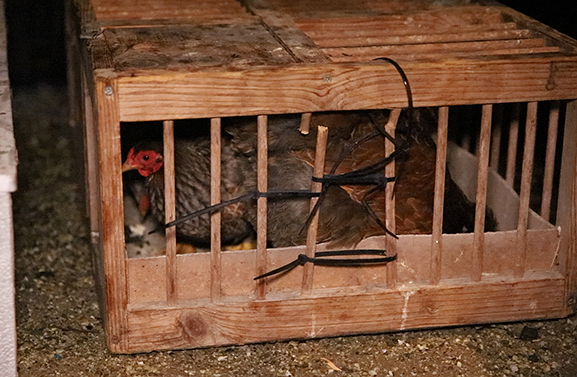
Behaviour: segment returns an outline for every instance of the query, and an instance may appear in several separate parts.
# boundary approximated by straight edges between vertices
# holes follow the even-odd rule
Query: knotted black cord
[[[293,261],[276,269],[270,271],[254,278],[254,280],[258,280],[264,278],[284,272],[287,272],[300,265],[304,265],[307,263],[311,263],[322,266],[339,267],[355,267],[371,265],[384,264],[393,261],[397,259],[397,255],[389,256],[385,256],[387,251],[378,249],[360,249],[358,250],[338,250],[317,252],[314,257],[310,257],[304,254],[299,254],[297,258]],[[383,257],[369,258],[357,258],[353,259],[347,258],[325,258],[332,256],[366,256],[372,256],[378,255]]]

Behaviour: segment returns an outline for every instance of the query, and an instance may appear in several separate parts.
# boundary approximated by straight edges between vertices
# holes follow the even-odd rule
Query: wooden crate
[[[430,0],[300,1],[273,0],[159,1],[80,0],[69,4],[68,20],[71,96],[82,110],[72,114],[85,124],[88,200],[96,267],[109,348],[114,352],[123,353],[435,327],[568,316],[572,312],[577,284],[576,196],[577,108],[577,42],[511,9],[492,2],[457,1],[446,4]],[[363,240],[358,247],[373,246],[396,250],[399,260],[388,265],[339,270],[306,264],[273,281],[253,281],[253,276],[294,259],[298,253],[314,253],[314,245],[266,250],[265,235],[260,231],[256,250],[225,252],[214,242],[210,253],[176,255],[174,234],[167,232],[167,256],[128,260],[124,249],[121,124],[139,121],[165,121],[165,148],[172,147],[172,120],[211,118],[214,137],[218,140],[220,117],[257,116],[266,127],[266,115],[366,109],[391,109],[407,107],[405,89],[394,66],[374,59],[383,56],[394,59],[406,72],[412,88],[415,107],[439,107],[436,175],[444,176],[446,154],[462,162],[453,173],[477,201],[477,216],[474,234],[442,234],[441,221],[436,221],[431,235],[402,235],[397,239],[380,237]],[[455,105],[482,109],[478,132],[473,134],[474,156],[461,149],[447,148],[447,117]],[[540,130],[536,112],[548,112],[546,157],[543,163],[541,210],[536,213],[529,209],[535,138]],[[484,233],[482,214],[487,203],[495,208],[502,231]],[[442,219],[442,184],[436,188],[435,220]],[[496,118],[503,110],[514,114],[516,105],[522,110],[501,122]],[[266,214],[266,200],[259,200],[261,221]],[[213,237],[219,238],[219,226],[213,227]]]

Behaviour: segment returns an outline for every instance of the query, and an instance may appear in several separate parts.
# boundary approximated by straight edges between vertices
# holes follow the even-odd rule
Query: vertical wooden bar
[[[165,222],[167,223],[176,220],[175,199],[175,167],[174,144],[174,124],[173,120],[163,121],[163,160],[164,178]],[[176,227],[170,227],[165,230],[166,240],[166,274],[167,304],[170,306],[176,306],[178,298],[177,283],[176,246]]]
[[[558,259],[560,271],[566,279],[566,313],[569,314],[573,312],[575,303],[575,296],[577,293],[577,100],[567,102],[563,140],[563,146],[560,176],[557,215],[556,224],[561,228],[561,239]]]
[[[431,251],[430,283],[437,286],[441,278],[442,252],[442,241],[443,219],[446,167],[448,129],[449,107],[440,107],[438,117],[437,142],[435,176],[435,189],[433,211],[432,240]]]
[[[102,250],[105,274],[106,329],[108,345],[112,352],[122,352],[128,350],[128,338],[126,334],[127,324],[127,286],[123,215],[123,193],[122,186],[120,128],[118,93],[117,81],[113,80],[108,82],[99,81],[95,84],[98,110],[98,136],[100,160],[100,188],[102,208],[102,219],[101,230]]]
[[[268,146],[267,127],[268,117],[264,115],[257,116],[257,188],[259,192],[264,192],[268,190]],[[261,197],[257,199],[257,241],[256,264],[256,276],[266,273],[267,261],[267,198]],[[266,279],[260,279],[256,281],[256,297],[261,300],[266,298]]]
[[[100,233],[101,211],[101,204],[99,187],[98,168],[97,133],[97,128],[95,122],[94,111],[91,91],[88,85],[88,79],[86,78],[84,70],[82,70],[82,89],[84,101],[83,107],[84,119],[84,143],[86,164],[85,169],[85,181],[87,189],[87,207],[90,220],[91,242],[94,244],[98,243]]]
[[[513,113],[511,116],[509,131],[507,163],[506,173],[505,178],[509,185],[513,186],[514,184],[516,169],[516,162],[518,139],[518,135],[520,112],[520,104],[514,104]]]
[[[503,105],[499,104],[494,107],[493,128],[491,135],[490,160],[489,166],[493,167],[495,171],[499,170],[500,149],[501,143],[501,138],[503,123]]]
[[[552,101],[549,115],[548,130],[545,164],[542,195],[541,208],[541,216],[548,221],[550,220],[551,200],[552,196],[556,149],[560,106],[559,101]]]
[[[527,246],[527,234],[529,211],[531,184],[534,155],[534,151],[537,117],[537,102],[529,102],[527,109],[527,114],[525,132],[525,137],[522,166],[520,196],[519,213],[517,229],[517,233],[516,258],[514,270],[514,276],[518,278],[523,276],[525,271],[526,254]]]
[[[473,281],[480,281],[482,277],[483,267],[484,241],[484,229],[486,205],[486,199],[488,175],[488,168],[490,149],[492,114],[492,104],[487,104],[482,106],[482,114],[478,153],[478,170],[477,181],[476,204],[475,215],[474,238],[473,267]]]
[[[211,282],[210,286],[211,292],[211,301],[215,302],[219,300],[221,296],[222,267],[221,262],[221,211],[211,214]],[[211,206],[221,202],[221,118],[211,118]]]
[[[325,158],[326,152],[326,148],[328,137],[328,127],[322,126],[318,126],[318,131],[316,145],[314,167],[314,171],[313,173],[315,177],[322,177],[324,173]],[[319,212],[318,210],[313,218],[307,232],[306,251],[307,256],[312,258],[315,256],[318,228],[319,216]],[[308,262],[304,267],[302,287],[302,293],[307,294],[312,291],[314,271],[314,265]],[[318,182],[312,182],[312,192],[321,192],[322,184]],[[318,198],[311,198],[311,203],[310,208],[312,209],[318,200]]]
[[[385,190],[385,225],[391,232],[395,233],[396,229],[396,216],[394,190],[394,184],[388,184]],[[385,126],[385,130],[390,136],[395,137],[396,128],[401,111],[401,109],[392,109],[390,113],[389,118]],[[395,262],[386,264],[387,286],[392,289],[396,286],[397,280],[397,266]],[[385,247],[388,255],[395,255],[397,252],[397,239],[387,234],[385,237]],[[396,164],[394,160],[385,167],[385,176],[392,177],[396,175]],[[385,151],[385,155],[387,156],[394,152],[395,146],[391,141],[385,139],[384,145]]]
[[[312,115],[312,113],[303,113],[301,117],[301,121],[299,129],[300,133],[304,135],[308,135],[310,130],[310,123]]]

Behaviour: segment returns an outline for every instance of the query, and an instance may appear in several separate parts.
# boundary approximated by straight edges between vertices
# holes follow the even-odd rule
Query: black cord
[[[307,263],[311,263],[322,266],[341,267],[360,267],[370,265],[385,264],[397,259],[397,255],[390,256],[386,256],[386,251],[378,249],[360,249],[356,250],[337,250],[325,251],[316,253],[314,257],[310,257],[304,254],[299,254],[295,260],[278,268],[256,277],[253,280],[257,280],[281,273],[289,271],[300,265],[304,265]],[[373,258],[326,258],[333,256],[382,256]]]

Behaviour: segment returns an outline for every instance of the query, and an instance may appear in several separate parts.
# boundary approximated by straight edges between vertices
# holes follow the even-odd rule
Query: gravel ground
[[[66,96],[63,88],[45,87],[14,93],[15,126],[20,157],[19,174],[19,190],[14,196],[14,213],[16,240],[16,274],[19,372],[21,376],[323,376],[542,376],[568,377],[577,376],[577,316],[551,321],[490,325],[301,341],[296,341],[132,355],[113,355],[107,351],[92,275],[89,238],[76,162],[82,154],[74,148],[73,134],[66,122]]]

